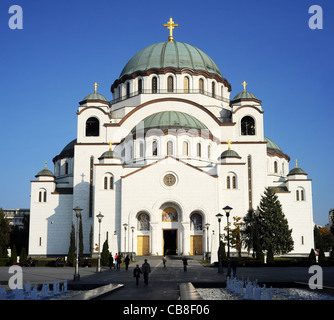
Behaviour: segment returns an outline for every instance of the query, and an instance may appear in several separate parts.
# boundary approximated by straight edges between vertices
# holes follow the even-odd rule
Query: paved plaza
[[[192,282],[195,287],[224,287],[226,278],[226,268],[223,269],[224,273],[219,273],[217,268],[203,266],[197,257],[188,259],[188,270],[184,273],[181,257],[168,257],[166,268],[163,267],[162,258],[160,257],[136,257],[137,262],[131,263],[127,271],[124,266],[119,270],[105,268],[99,273],[96,272],[96,268],[80,268],[79,271],[81,279],[79,284],[89,287],[94,285],[119,284],[123,284],[123,287],[101,297],[98,299],[111,300],[179,300],[179,284]],[[261,267],[247,268],[237,268],[237,277],[252,280],[257,280],[261,283],[271,284],[288,283],[292,284],[298,282],[307,284],[312,274],[308,273],[309,267]],[[58,281],[68,280],[70,285],[74,283],[72,282],[75,269],[70,267],[23,267],[23,283],[51,283]],[[142,275],[138,285],[136,285],[133,275],[133,270],[136,264],[143,265],[144,258],[150,263],[151,269],[148,286],[144,284]],[[323,267],[323,286],[334,288],[334,267]],[[0,284],[5,286],[12,275],[8,273],[8,267],[0,267]]]

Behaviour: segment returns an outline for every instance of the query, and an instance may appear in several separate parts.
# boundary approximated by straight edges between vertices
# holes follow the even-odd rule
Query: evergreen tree
[[[68,263],[72,265],[75,263],[75,228],[73,222],[72,225],[70,236],[70,244],[67,259]]]
[[[319,252],[318,260],[318,264],[321,265],[325,263],[326,259],[323,249],[320,249]]]
[[[316,249],[319,249],[323,247],[322,238],[320,232],[320,228],[315,225],[314,228],[313,233],[314,231],[314,245]]]
[[[262,250],[266,250],[275,254],[282,254],[287,253],[293,250],[293,240],[291,235],[292,231],[288,226],[288,222],[282,210],[282,207],[275,192],[268,188],[266,188],[259,205],[257,209],[256,222],[258,228]]]
[[[82,221],[82,217],[80,214],[79,229],[79,257],[82,258],[83,258],[84,247],[83,242],[83,228]]]
[[[314,265],[312,264],[316,264],[316,255],[314,249],[311,249],[308,259],[309,263],[310,261],[310,264]]]
[[[105,242],[104,242],[102,251],[101,256],[101,262],[102,266],[108,266],[109,262],[109,257],[110,255],[108,242],[106,239]]]
[[[20,264],[23,265],[27,260],[27,253],[25,248],[24,247],[21,249],[20,256]]]
[[[2,208],[0,208],[0,257],[8,257],[8,253],[7,249],[10,242],[10,226],[8,220],[9,219],[6,219]]]

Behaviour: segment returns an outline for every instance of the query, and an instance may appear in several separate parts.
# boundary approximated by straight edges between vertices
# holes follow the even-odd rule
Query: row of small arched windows
[[[174,77],[172,76],[168,76],[167,79],[167,92],[174,92],[175,87],[174,86]],[[183,79],[183,92],[185,93],[189,93],[190,91],[190,81],[189,77],[185,76]],[[158,93],[158,78],[154,76],[151,80],[151,92],[154,93]],[[204,81],[201,77],[198,83],[198,89],[200,93],[204,93]],[[138,93],[142,93],[144,85],[143,84],[143,79],[139,79],[138,82]],[[131,96],[130,83],[131,82],[127,82],[126,87],[126,97],[128,98]],[[211,87],[211,92],[212,96],[216,96],[216,86],[215,82],[212,82]],[[119,96],[121,96],[121,87],[119,87]],[[221,90],[221,96],[223,96],[223,86]]]
[[[185,156],[189,156],[190,154],[190,146],[188,141],[183,141],[182,146],[182,155]],[[168,142],[167,140],[167,155],[175,155],[174,141],[169,140]],[[155,140],[152,143],[152,155],[154,156],[158,156],[159,152],[158,151],[158,142],[159,141]],[[202,144],[197,142],[196,147],[196,156],[198,157],[202,157]],[[139,148],[139,157],[144,157],[144,143],[140,141]],[[211,156],[211,145],[207,145],[207,157],[210,158]]]

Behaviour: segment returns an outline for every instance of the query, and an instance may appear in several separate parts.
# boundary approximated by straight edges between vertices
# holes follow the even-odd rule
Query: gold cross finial
[[[47,170],[47,161],[45,161],[45,170]]]
[[[95,93],[97,93],[97,87],[99,86],[95,81],[95,84],[93,85],[95,88]]]
[[[298,168],[297,158],[296,161],[296,168]]]
[[[246,92],[246,86],[248,85],[245,81],[241,84],[245,87],[244,88],[243,92]]]
[[[231,143],[231,142],[232,141],[228,140],[228,150],[232,150],[230,149]]]
[[[173,31],[174,27],[178,27],[179,25],[174,23],[174,20],[173,22],[172,17],[170,17],[169,21],[165,24],[163,26],[168,28],[170,32],[170,34],[168,40],[168,41],[173,42],[174,40],[173,35]]]
[[[110,139],[109,146],[110,146],[109,151],[112,151],[112,141]]]

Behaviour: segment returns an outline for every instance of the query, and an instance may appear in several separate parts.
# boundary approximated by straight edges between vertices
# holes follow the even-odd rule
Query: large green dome
[[[223,76],[215,63],[206,53],[194,46],[182,42],[168,41],[166,42],[162,42],[151,45],[141,50],[131,58],[125,66],[120,75],[120,77],[131,74],[137,71],[146,71],[150,69],[163,69],[169,67],[173,67],[177,69],[189,68],[198,71],[205,71],[211,74],[215,74],[221,77]]]
[[[162,112],[158,112],[147,117],[143,120],[143,129],[146,131],[150,129],[157,128],[163,130],[175,128],[178,129],[195,129],[200,130],[208,128],[200,121],[194,117],[186,113],[174,111],[166,111]],[[137,128],[134,128],[134,132]],[[141,124],[140,126],[138,128],[141,128]]]

